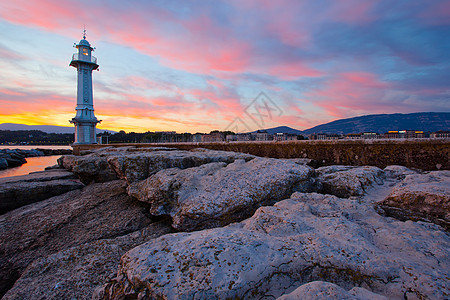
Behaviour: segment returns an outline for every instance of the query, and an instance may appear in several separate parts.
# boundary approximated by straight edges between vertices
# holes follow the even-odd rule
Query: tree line
[[[20,130],[16,131],[4,130],[0,130],[0,144],[13,144],[36,145],[71,145],[74,141],[74,133],[48,133],[37,130]],[[154,143],[177,142],[188,142],[192,141],[192,134],[188,133],[147,132],[143,133],[128,132],[122,131],[116,133],[110,133],[105,131],[97,134],[98,137],[102,137],[104,143]]]
[[[13,144],[36,145],[68,145],[74,142],[74,134],[69,134],[47,133],[42,131],[36,130],[19,130],[15,131],[5,130],[0,130],[0,144]]]

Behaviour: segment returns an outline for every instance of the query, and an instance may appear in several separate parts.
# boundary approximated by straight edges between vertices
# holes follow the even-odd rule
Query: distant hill
[[[338,120],[328,123],[316,126],[303,131],[303,134],[309,135],[315,133],[323,133],[342,134],[355,133],[370,132],[385,133],[391,130],[419,130],[433,132],[440,130],[450,130],[450,112],[444,112],[440,113],[432,112],[424,112],[420,113],[401,114],[399,113],[393,114],[383,114],[369,115],[345,119]]]
[[[262,129],[266,131],[267,131],[268,134],[272,135],[278,133],[296,134],[302,134],[302,131],[286,126],[281,126],[277,127],[268,129]]]
[[[51,125],[27,125],[21,124],[7,123],[3,123],[1,124],[0,125],[0,130],[8,130],[12,131],[25,130],[38,130],[47,133],[74,133],[74,127],[55,126]],[[98,129],[97,128],[97,132],[107,131],[111,133],[116,133],[115,131]]]

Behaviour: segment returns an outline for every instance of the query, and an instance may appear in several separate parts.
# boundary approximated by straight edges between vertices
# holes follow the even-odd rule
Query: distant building
[[[298,139],[297,135],[293,134],[281,133],[277,133],[273,135],[273,140],[276,141],[291,141],[298,140]]]
[[[362,138],[360,133],[352,133],[348,134],[344,137],[347,139],[353,139],[351,140],[360,139]]]
[[[268,135],[267,131],[263,130],[258,130],[255,134],[255,140],[258,141],[268,141],[269,139],[269,133]]]
[[[430,137],[433,138],[450,138],[450,131],[446,131],[440,130],[441,131],[434,132],[430,134]]]
[[[211,132],[213,133],[203,135],[202,138],[202,142],[219,142],[224,141],[224,134],[220,132]]]
[[[237,136],[233,134],[228,134],[230,135],[226,135],[226,141],[228,142],[233,141],[237,141]]]
[[[337,140],[341,138],[341,135],[335,134],[317,133],[319,134],[314,134],[310,135],[310,139],[313,140]]]
[[[388,139],[396,139],[400,137],[399,131],[388,131],[388,132],[384,134],[384,137]]]
[[[202,142],[202,135],[201,133],[197,133],[193,135],[192,138],[192,142],[193,142],[197,143]]]
[[[405,134],[405,138],[409,139],[410,138],[423,138],[424,136],[424,135],[423,131],[410,130],[406,130]]]
[[[402,130],[398,131],[389,131],[383,135],[384,138],[391,139],[401,139],[406,138],[404,139],[419,138],[425,138],[426,136],[424,132],[423,131],[411,130]]]
[[[361,134],[361,137],[364,139],[377,139],[378,137],[378,133],[370,132],[365,132]]]
[[[236,140],[239,141],[251,141],[251,134],[247,133],[238,133],[236,136]]]

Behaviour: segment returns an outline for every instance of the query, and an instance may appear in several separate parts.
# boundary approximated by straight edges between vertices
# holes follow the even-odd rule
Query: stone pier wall
[[[315,141],[269,142],[233,142],[199,143],[131,144],[85,145],[79,145],[73,146],[74,154],[79,155],[85,150],[89,150],[106,147],[123,147],[127,146],[144,147],[164,146],[187,150],[195,148],[203,148],[228,151],[242,152],[264,157],[281,158],[308,158],[314,160],[318,166],[339,164],[346,165],[370,165],[383,168],[389,165],[398,165],[425,170],[450,170],[449,154],[450,146],[450,140],[432,139],[421,139],[419,140],[393,140]]]

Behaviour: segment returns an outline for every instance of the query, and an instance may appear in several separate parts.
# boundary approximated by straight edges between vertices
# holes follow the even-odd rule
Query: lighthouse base
[[[96,135],[96,124],[100,121],[94,120],[96,121],[82,121],[74,119],[73,118],[70,122],[74,124],[75,126],[75,138],[74,145],[85,144],[97,144]]]

